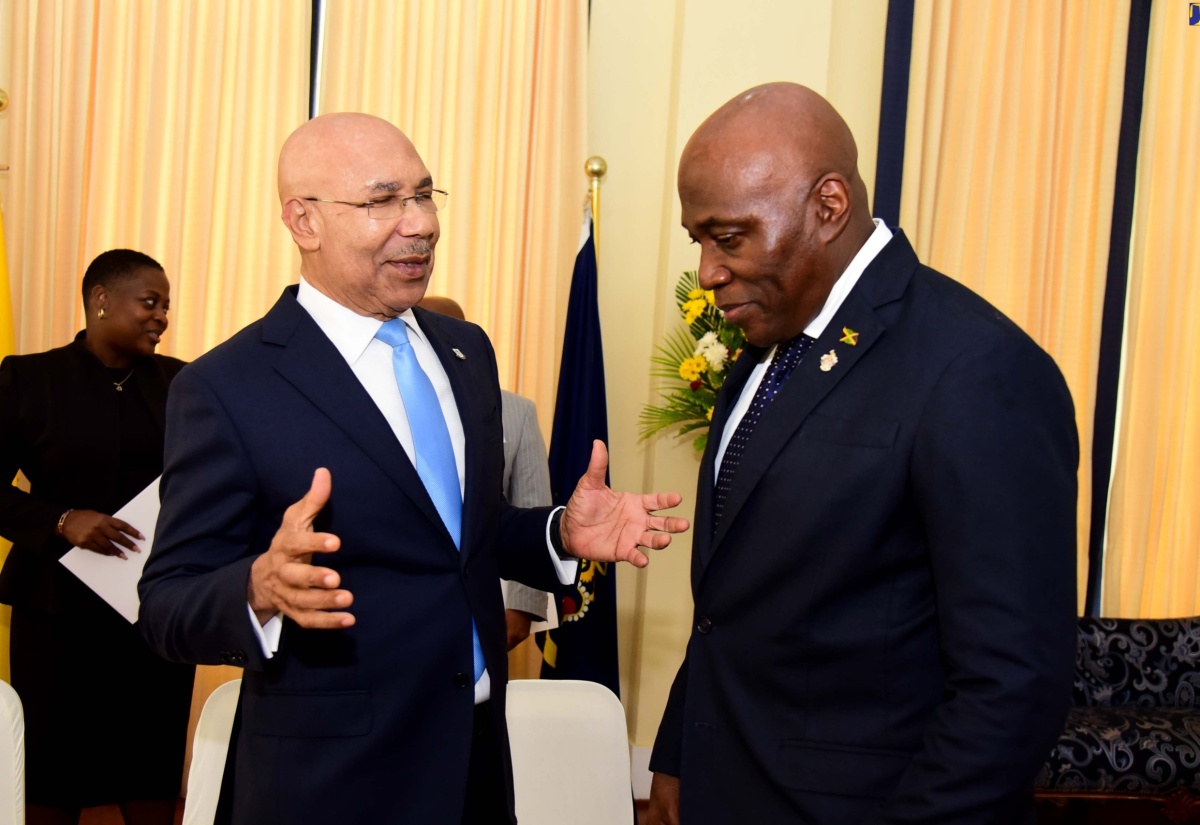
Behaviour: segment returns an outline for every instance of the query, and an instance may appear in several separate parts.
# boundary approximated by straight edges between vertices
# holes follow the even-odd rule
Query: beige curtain
[[[1051,3],[1033,0],[986,3],[919,0],[915,12],[901,218],[921,260],[972,287],[1020,325],[1056,359],[1074,395],[1081,450],[1078,518],[1080,607],[1086,585],[1093,415],[1101,314],[1104,291],[1129,10],[1127,2]]]
[[[310,3],[290,0],[226,0],[206,3],[145,0],[26,2],[13,2],[4,51],[10,55],[10,185],[5,214],[18,352],[35,352],[66,343],[83,323],[79,286],[86,264],[99,252],[116,247],[138,248],[162,262],[172,285],[171,328],[160,351],[191,360],[263,314],[298,271],[298,257],[280,220],[274,180],[276,154],[285,136],[306,118],[309,79]],[[199,668],[191,724],[211,689],[240,672],[233,668]]]
[[[98,252],[115,247],[138,248],[162,262],[172,284],[172,326],[160,351],[191,359],[261,315],[298,271],[298,259],[280,222],[274,187],[274,158],[284,137],[306,117],[309,62],[310,4],[285,0],[228,0],[218,3],[180,3],[143,0],[30,2],[12,4],[10,197],[6,209],[18,352],[34,352],[64,343],[83,325],[79,285],[85,266]]]
[[[1200,246],[1197,218],[1200,206],[1200,30],[1186,26],[1186,4],[1155,3],[1152,11],[1139,156],[1116,457],[1110,495],[1102,613],[1113,616],[1146,617],[1190,616],[1200,613],[1200,404],[1200,281],[1197,277]]]
[[[458,299],[470,319],[486,328],[496,349],[502,386],[536,400],[543,431],[549,433],[569,278],[577,246],[587,181],[583,171],[585,147],[587,0],[517,0],[503,3],[486,0],[398,0],[382,3],[365,0],[338,0],[327,5],[320,64],[319,111],[366,111],[395,123],[411,137],[439,186],[451,191],[430,292]]]

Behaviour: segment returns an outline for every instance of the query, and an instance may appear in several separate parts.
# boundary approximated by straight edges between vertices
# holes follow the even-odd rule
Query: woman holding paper
[[[168,325],[169,283],[159,263],[132,249],[103,252],[89,266],[82,282],[86,327],[70,344],[42,353],[5,358],[0,365],[0,473],[7,481],[21,470],[31,489],[0,485],[0,535],[14,544],[0,574],[0,602],[12,605],[11,674],[25,712],[27,822],[31,825],[75,825],[83,807],[118,803],[127,825],[170,825],[180,787],[194,668],[163,661],[150,652],[137,629],[57,562],[73,546],[126,561],[153,524],[131,524],[112,515],[161,474],[167,386],[185,363],[154,352]]]

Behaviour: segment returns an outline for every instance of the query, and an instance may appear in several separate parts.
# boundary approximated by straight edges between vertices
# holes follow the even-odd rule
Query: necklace
[[[119,381],[112,382],[116,392],[123,392],[123,384],[127,382],[133,373],[132,368],[129,373],[123,378]]]

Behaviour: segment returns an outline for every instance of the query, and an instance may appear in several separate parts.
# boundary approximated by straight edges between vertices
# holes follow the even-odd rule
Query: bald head
[[[301,125],[285,142],[279,156],[278,185],[283,219],[301,253],[301,274],[316,290],[360,314],[383,319],[393,318],[421,300],[433,269],[434,249],[440,234],[432,177],[410,140],[398,128],[379,118],[358,112],[322,115]]]
[[[699,285],[712,292],[729,321],[743,328],[750,343],[765,347],[793,339],[818,315],[839,275],[873,231],[865,188],[857,169],[857,149],[848,126],[830,104],[811,90],[792,83],[773,83],[747,90],[722,106],[699,126],[683,150],[678,175],[682,223],[700,247]]]
[[[852,133],[844,120],[828,101],[809,88],[794,83],[778,82],[754,87],[736,96],[710,115],[695,132],[685,148],[680,171],[690,156],[709,154],[722,156],[727,164],[754,163],[773,167],[776,173],[800,174],[812,182],[829,173],[840,174],[850,184],[855,201],[866,217],[867,193],[857,168],[858,152]]]
[[[278,187],[281,205],[291,198],[317,196],[336,197],[330,193],[361,186],[358,169],[376,164],[381,155],[402,145],[415,156],[417,151],[405,134],[389,122],[369,114],[357,113],[332,113],[313,118],[296,129],[285,142],[280,152],[278,167]]]

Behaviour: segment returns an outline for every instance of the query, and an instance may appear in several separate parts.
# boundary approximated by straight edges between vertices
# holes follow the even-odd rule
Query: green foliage
[[[645,406],[639,416],[640,440],[645,440],[669,430],[676,438],[698,432],[692,442],[694,448],[701,452],[706,448],[710,418],[718,392],[744,345],[744,335],[740,329],[726,322],[723,313],[714,305],[711,294],[700,289],[697,271],[686,271],[676,284],[675,296],[684,324],[669,331],[651,359],[651,375],[664,381],[659,404]],[[698,376],[693,380],[686,380],[684,373]]]

